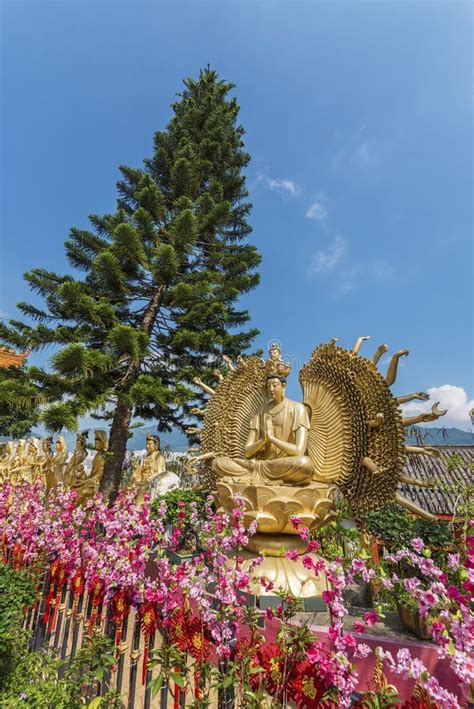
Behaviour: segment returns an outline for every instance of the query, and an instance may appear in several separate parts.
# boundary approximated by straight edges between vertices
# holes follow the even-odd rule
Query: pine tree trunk
[[[123,402],[119,402],[115,411],[110,432],[109,445],[108,451],[112,454],[107,460],[105,466],[103,475],[100,486],[100,490],[111,504],[117,496],[121,483],[128,439],[129,429],[133,412],[133,407]]]
[[[123,474],[123,466],[126,454],[129,430],[133,414],[133,405],[124,403],[119,400],[114,415],[110,431],[108,452],[112,454],[107,460],[99,490],[109,499],[109,503],[113,503],[118,494]],[[161,284],[156,290],[145,311],[141,324],[141,329],[150,334],[159,311],[161,300],[165,287]],[[139,365],[130,363],[122,383],[121,391],[126,394],[139,374]]]

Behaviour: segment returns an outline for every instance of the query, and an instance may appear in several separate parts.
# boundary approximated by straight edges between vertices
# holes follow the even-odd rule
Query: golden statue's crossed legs
[[[247,482],[253,484],[264,484],[270,482],[297,485],[305,485],[311,482],[314,474],[314,465],[308,456],[291,456],[267,460],[249,460],[242,458],[234,459],[224,456],[214,458],[212,466],[215,473],[221,478],[231,478],[238,482]]]

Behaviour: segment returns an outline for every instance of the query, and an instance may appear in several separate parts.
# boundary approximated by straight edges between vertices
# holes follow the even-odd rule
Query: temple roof
[[[474,484],[474,446],[435,446],[440,453],[439,459],[426,456],[413,454],[407,456],[404,472],[408,475],[423,480],[434,478],[447,485],[453,485],[457,483],[461,485]],[[421,488],[410,485],[400,484],[399,489],[403,495],[420,506],[427,511],[438,516],[451,516],[455,513],[456,497],[454,493],[441,491],[437,488]],[[450,470],[446,465],[453,456],[458,456],[460,463],[459,465]]]
[[[8,348],[0,347],[0,367],[5,368],[12,366],[19,367],[23,364],[24,359],[28,356],[29,352],[16,353]]]

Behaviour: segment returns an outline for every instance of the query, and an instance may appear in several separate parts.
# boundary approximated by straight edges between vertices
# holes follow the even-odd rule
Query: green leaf
[[[100,697],[95,697],[88,705],[88,709],[98,709],[100,706],[102,701],[102,697],[98,696]]]
[[[174,672],[171,672],[170,675],[171,679],[181,688],[184,688],[186,683],[186,679],[185,678],[182,674]]]
[[[225,690],[227,688],[234,684],[234,677],[231,675],[226,675],[224,678],[222,685]]]
[[[153,699],[160,690],[163,684],[164,679],[164,675],[162,671],[158,676],[149,683],[148,686],[151,690],[152,697]]]

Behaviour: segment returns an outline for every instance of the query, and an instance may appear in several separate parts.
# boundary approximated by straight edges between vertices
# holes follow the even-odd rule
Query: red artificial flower
[[[139,612],[141,629],[144,635],[145,643],[142,670],[142,684],[145,685],[148,669],[149,647],[149,641],[150,635],[154,633],[157,627],[158,622],[158,618],[155,606],[151,601],[145,601],[141,606]]]
[[[105,592],[105,585],[103,580],[99,577],[95,576],[89,585],[89,596],[91,599],[92,606],[96,607],[102,602]]]
[[[115,593],[111,601],[111,605],[112,617],[115,623],[120,623],[124,620],[128,613],[129,607],[128,599],[126,593],[123,589],[121,589]]]
[[[197,662],[201,662],[208,657],[210,650],[210,639],[209,632],[199,616],[192,617],[189,611],[185,612],[181,609],[177,609],[170,622],[171,638],[182,652],[189,652]]]
[[[79,568],[73,575],[71,579],[71,587],[73,594],[76,598],[80,596],[84,592],[85,586],[85,581],[83,571]]]
[[[188,623],[188,649],[192,656],[197,662],[201,662],[207,658],[210,652],[210,644],[205,632],[205,628],[200,618],[196,616]]]
[[[187,625],[187,614],[180,608],[175,611],[175,612],[169,622],[170,632],[172,640],[182,652],[186,652],[188,648]]]
[[[258,651],[258,655],[259,663],[263,668],[266,674],[266,687],[268,692],[273,695],[281,693],[284,667],[284,660],[281,648],[273,643],[261,647]]]
[[[329,688],[325,683],[318,670],[318,665],[305,660],[295,664],[289,684],[290,697],[294,701],[298,708],[305,709],[312,709],[323,706],[321,700],[324,694]]]
[[[155,607],[153,603],[149,601],[145,601],[141,606],[139,612],[142,631],[146,637],[154,633],[157,627],[158,623],[158,618]]]

